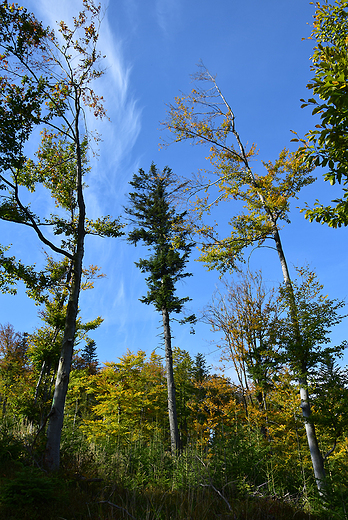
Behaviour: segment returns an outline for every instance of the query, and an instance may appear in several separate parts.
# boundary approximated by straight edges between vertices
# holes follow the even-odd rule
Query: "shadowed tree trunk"
[[[165,348],[166,372],[168,399],[168,409],[170,430],[171,446],[172,455],[178,452],[180,448],[180,441],[177,416],[175,388],[173,370],[173,365],[171,341],[171,335],[169,317],[168,311],[166,309],[162,309],[163,324]]]

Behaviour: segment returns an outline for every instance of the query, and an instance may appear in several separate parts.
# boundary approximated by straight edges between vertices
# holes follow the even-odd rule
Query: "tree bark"
[[[172,455],[176,455],[180,448],[180,441],[177,416],[176,403],[175,388],[173,372],[173,366],[171,342],[171,336],[169,316],[168,310],[164,308],[162,311],[163,324],[165,347],[166,371],[168,398],[168,408],[170,432],[171,444],[171,451]]]
[[[274,227],[273,236],[276,246],[277,251],[281,266],[283,277],[285,284],[290,288],[290,292],[292,287],[291,280],[286,260],[281,241],[278,229],[275,223],[273,221],[272,223]]]
[[[311,412],[308,389],[307,377],[299,377],[302,416],[303,415],[307,439],[317,488],[320,496],[324,496],[327,488],[326,476],[324,466],[324,462],[318,444],[318,442],[315,430],[315,426],[311,421]]]
[[[69,378],[72,359],[78,307],[79,289],[81,276],[78,272],[73,274],[73,285],[68,304],[63,342],[61,352],[58,368],[52,404],[49,416],[49,423],[47,431],[47,438],[45,460],[47,468],[51,471],[55,471],[59,469],[60,459],[60,445],[63,423],[65,402],[68,389]]]
[[[315,425],[311,421],[311,412],[308,389],[307,375],[302,375],[298,378],[300,389],[300,393],[302,414],[304,421],[307,440],[311,458],[314,475],[318,491],[320,496],[324,496],[327,487],[324,463],[319,447],[315,429]],[[282,269],[284,281],[288,288],[290,299],[290,314],[294,329],[295,335],[294,340],[297,342],[301,341],[301,337],[298,323],[295,298],[294,297],[293,288],[281,242],[278,229],[274,230],[274,238]]]
[[[80,101],[81,92],[79,87],[75,87],[75,127],[76,161],[77,175],[76,179],[77,191],[77,200],[79,212],[78,221],[76,243],[76,248],[73,257],[73,265],[71,285],[67,308],[64,335],[58,368],[52,405],[49,417],[49,423],[47,431],[47,438],[45,460],[47,467],[50,471],[55,471],[59,469],[60,459],[60,445],[63,423],[65,402],[67,393],[72,359],[78,309],[78,305],[81,283],[84,251],[85,231],[85,206],[83,194],[83,176],[79,127]]]
[[[46,364],[45,359],[42,364],[42,365],[38,381],[36,386],[34,398],[34,405],[36,405],[37,400],[39,392],[39,390],[43,377],[46,368]]]

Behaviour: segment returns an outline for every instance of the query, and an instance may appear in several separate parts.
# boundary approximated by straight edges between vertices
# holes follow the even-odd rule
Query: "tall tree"
[[[307,209],[305,215],[309,220],[325,223],[334,228],[348,225],[348,126],[348,86],[347,82],[348,72],[347,47],[348,35],[348,2],[344,0],[338,0],[331,3],[326,0],[322,2],[316,2],[316,7],[312,32],[310,38],[315,41],[316,45],[313,52],[311,69],[315,74],[312,80],[308,83],[307,88],[311,90],[314,96],[306,101],[302,99],[303,106],[313,106],[313,115],[318,115],[320,123],[306,135],[306,139],[292,139],[303,142],[298,153],[310,166],[320,166],[326,169],[324,179],[333,185],[337,182],[342,185],[342,196],[332,201],[332,205],[325,206],[317,201],[313,209]]]
[[[224,282],[224,292],[216,292],[212,304],[207,307],[204,314],[204,318],[214,331],[222,332],[221,359],[229,367],[232,361],[233,367],[236,372],[246,405],[249,400],[253,401],[255,395],[261,409],[266,410],[267,395],[279,370],[280,358],[279,359],[278,333],[280,306],[274,289],[267,290],[262,278],[261,272],[241,274],[238,282]],[[249,388],[252,381],[253,387]]]
[[[84,176],[88,172],[87,161],[88,134],[84,109],[89,107],[97,118],[105,115],[101,100],[92,89],[90,84],[102,74],[98,64],[101,56],[97,49],[101,8],[92,1],[83,0],[83,10],[75,17],[71,29],[63,22],[58,23],[59,36],[47,29],[27,10],[5,0],[0,5],[1,89],[0,93],[1,131],[0,175],[1,189],[5,191],[0,208],[0,217],[4,220],[19,223],[33,229],[40,240],[54,252],[62,255],[69,260],[68,275],[70,282],[61,352],[47,434],[46,462],[49,469],[56,470],[59,466],[60,439],[73,350],[84,254],[85,237],[88,232],[104,236],[117,236],[121,233],[118,223],[106,217],[93,222],[87,220],[84,196]],[[38,184],[47,189],[59,208],[64,210],[66,216],[54,215],[48,221],[35,214],[31,206],[20,197],[25,187],[31,194]],[[25,145],[33,129],[42,124],[42,143],[37,154],[37,161],[28,161],[25,154]],[[43,230],[50,226],[54,233],[64,237],[59,247]]]
[[[285,360],[290,367],[300,387],[301,407],[315,475],[317,482],[319,474],[323,471],[318,487],[320,491],[325,492],[325,476],[323,458],[318,446],[313,420],[309,395],[309,383],[311,378],[316,378],[329,358],[334,359],[341,356],[347,345],[346,341],[337,346],[331,346],[330,341],[331,327],[341,322],[343,318],[339,311],[344,306],[344,302],[330,299],[323,292],[323,287],[319,282],[314,272],[305,267],[298,270],[300,280],[293,282],[291,295],[287,286],[280,291],[281,297],[287,316],[282,320],[280,342]],[[291,308],[295,301],[297,322],[294,324]],[[332,378],[332,387],[336,386]],[[321,457],[314,456],[318,452]]]
[[[250,160],[256,153],[255,144],[247,151],[237,130],[234,113],[214,78],[202,64],[201,71],[195,76],[196,84],[189,95],[175,98],[175,103],[169,105],[168,116],[164,124],[174,135],[174,141],[178,142],[188,140],[195,144],[208,146],[210,151],[208,158],[212,166],[215,180],[200,179],[195,184],[194,191],[205,190],[204,196],[196,200],[199,218],[211,210],[213,206],[223,201],[242,200],[245,211],[231,217],[229,222],[231,230],[230,237],[220,238],[214,225],[198,223],[195,228],[204,238],[201,258],[210,269],[216,268],[223,272],[235,268],[237,260],[242,260],[246,249],[251,245],[262,246],[268,239],[272,240],[278,255],[284,281],[288,290],[293,339],[299,346],[301,342],[296,306],[288,264],[280,236],[281,224],[290,222],[289,213],[291,199],[296,198],[301,189],[314,181],[311,172],[313,167],[307,164],[294,153],[283,150],[277,161],[264,163],[267,172],[263,175],[256,173],[252,167]],[[314,426],[305,414],[303,414],[318,490],[322,493],[325,487],[325,471],[317,440]],[[301,397],[304,401],[302,410],[309,408],[308,393],[304,385]],[[213,194],[213,202],[208,198]]]
[[[206,177],[198,177],[191,182],[193,191],[196,195],[195,207],[198,218],[195,229],[203,238],[201,259],[209,269],[218,269],[223,272],[236,266],[236,260],[242,260],[246,249],[250,246],[260,246],[270,239],[278,253],[284,280],[290,283],[290,275],[280,236],[280,228],[290,221],[289,213],[291,200],[297,197],[300,190],[314,181],[310,168],[305,165],[293,154],[284,149],[275,162],[262,162],[266,172],[257,173],[250,162],[256,156],[256,145],[252,145],[247,151],[237,130],[234,113],[214,78],[202,64],[198,73],[194,77],[196,84],[190,94],[175,98],[174,104],[169,104],[167,120],[163,124],[174,135],[173,142],[189,141],[193,144],[207,146],[209,150],[208,160],[212,167],[206,171]],[[202,223],[202,217],[210,213],[213,207],[224,202],[229,202],[239,200],[243,202],[243,209],[236,216],[230,211],[231,205],[227,206],[231,234],[225,238],[219,236],[217,224]]]
[[[160,172],[153,163],[148,173],[141,169],[138,174],[134,174],[133,179],[130,184],[135,191],[129,193],[129,205],[125,210],[134,226],[128,235],[128,240],[136,245],[141,241],[152,252],[151,256],[136,263],[142,273],[150,273],[146,280],[149,289],[147,295],[139,300],[146,304],[153,304],[158,312],[162,313],[163,332],[164,336],[168,397],[168,406],[171,442],[171,450],[174,455],[180,448],[173,370],[170,318],[171,313],[180,313],[188,297],[180,298],[175,294],[176,290],[175,286],[178,281],[191,275],[185,271],[191,250],[194,245],[192,241],[188,240],[189,232],[182,224],[186,213],[177,213],[173,203],[173,195],[178,188],[171,170],[167,166]],[[193,315],[182,321],[194,322]]]

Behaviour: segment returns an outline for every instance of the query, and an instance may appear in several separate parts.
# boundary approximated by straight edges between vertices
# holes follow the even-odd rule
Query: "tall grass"
[[[57,475],[50,476],[40,469],[42,445],[38,441],[33,459],[29,448],[32,437],[28,427],[7,423],[0,424],[0,519],[13,520],[81,520],[86,519],[101,520],[118,519],[155,520],[210,520],[214,519],[253,520],[289,520],[342,519],[342,505],[336,504],[336,514],[332,509],[320,511],[314,499],[315,493],[311,502],[306,502],[300,489],[302,482],[300,470],[294,476],[292,467],[286,475],[284,467],[279,469],[271,465],[272,453],[266,443],[258,442],[252,438],[252,431],[246,439],[242,431],[212,439],[210,444],[204,448],[190,445],[179,455],[173,459],[167,445],[158,437],[147,443],[140,441],[123,445],[109,438],[98,444],[89,443],[78,430],[65,429],[62,444],[61,470]]]

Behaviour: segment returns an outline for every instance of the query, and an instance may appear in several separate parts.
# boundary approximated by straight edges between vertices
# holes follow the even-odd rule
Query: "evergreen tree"
[[[134,226],[128,235],[128,240],[135,245],[140,241],[149,248],[152,254],[146,259],[141,259],[135,264],[144,273],[148,273],[146,280],[149,289],[146,296],[139,300],[146,304],[153,304],[158,312],[162,314],[166,364],[166,370],[168,393],[168,406],[172,453],[176,452],[180,447],[176,408],[171,341],[170,314],[181,312],[188,297],[180,298],[176,295],[175,285],[180,280],[192,274],[184,272],[191,250],[194,244],[189,238],[189,230],[183,227],[185,213],[177,213],[173,203],[174,192],[178,187],[170,167],[165,167],[161,173],[153,163],[148,173],[141,169],[138,174],[134,174],[133,179],[130,183],[134,191],[129,194],[129,206],[125,210]],[[193,322],[196,318],[192,315],[181,322]]]
[[[95,374],[97,371],[98,364],[98,360],[96,342],[89,338],[85,346],[82,351],[81,356],[87,367],[90,374]]]
[[[204,379],[208,377],[210,368],[207,364],[206,360],[205,355],[199,352],[195,357],[194,362],[193,368],[193,372],[194,380],[198,382],[198,383],[202,383]]]

